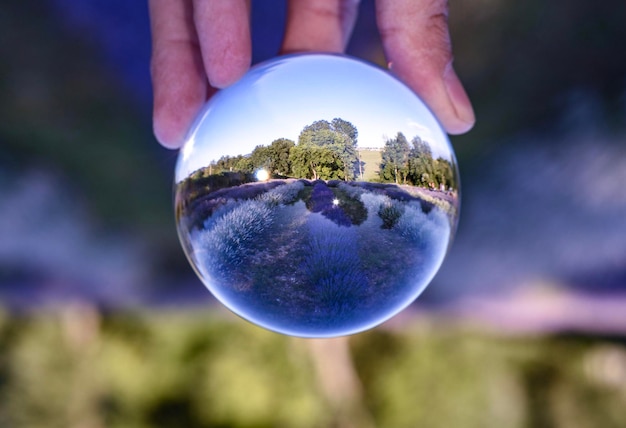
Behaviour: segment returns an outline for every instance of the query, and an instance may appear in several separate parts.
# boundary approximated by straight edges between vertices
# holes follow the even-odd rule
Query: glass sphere
[[[406,86],[384,70],[349,57],[326,54],[300,54],[276,58],[253,67],[240,81],[212,96],[199,115],[177,160],[175,183],[175,211],[179,237],[189,261],[207,288],[228,308],[245,319],[278,333],[306,337],[331,337],[359,332],[384,322],[405,308],[424,290],[441,265],[455,231],[459,208],[459,179],[454,153],[443,129],[422,101]]]

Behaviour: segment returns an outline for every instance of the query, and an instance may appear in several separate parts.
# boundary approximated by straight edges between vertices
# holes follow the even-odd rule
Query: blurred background
[[[172,180],[176,153],[159,147],[151,134],[150,38],[146,3],[120,0],[27,0],[5,3],[0,10],[0,427],[333,427],[626,427],[626,53],[626,3],[617,0],[599,2],[474,0],[450,2],[450,22],[457,70],[474,102],[478,123],[469,134],[452,138],[462,174],[463,208],[457,239],[439,275],[413,306],[376,330],[333,341],[301,340],[266,332],[239,319],[218,305],[191,271],[176,238],[172,206]],[[253,1],[254,62],[275,56],[283,33],[284,0]],[[348,53],[384,66],[385,62],[376,29],[373,0],[365,0]]]

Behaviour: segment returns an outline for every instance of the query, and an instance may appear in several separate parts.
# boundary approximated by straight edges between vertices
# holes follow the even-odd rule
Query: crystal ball
[[[305,337],[331,337],[356,333],[381,324],[408,306],[425,289],[441,265],[456,229],[459,210],[459,178],[455,156],[446,134],[424,103],[405,85],[383,69],[346,56],[325,54],[301,54],[279,57],[253,67],[241,80],[211,97],[197,117],[180,152],[175,171],[175,214],[180,242],[195,272],[215,297],[236,314],[257,325],[284,334]]]

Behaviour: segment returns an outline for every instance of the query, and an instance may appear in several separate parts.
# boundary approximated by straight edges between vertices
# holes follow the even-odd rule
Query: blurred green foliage
[[[220,312],[158,310],[103,314],[88,306],[71,306],[30,315],[0,316],[0,425],[11,427],[262,427],[312,427],[345,426],[335,419],[336,403],[329,402],[319,384],[307,340],[281,336],[232,319]],[[623,409],[626,404],[626,347],[623,340],[565,336],[543,337],[504,337],[448,324],[442,328],[423,320],[412,322],[401,330],[379,329],[350,338],[350,348],[362,390],[359,396],[375,427],[531,427],[606,428],[626,426]]]

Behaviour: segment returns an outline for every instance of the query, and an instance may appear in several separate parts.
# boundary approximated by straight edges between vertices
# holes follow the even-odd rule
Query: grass
[[[315,355],[309,351],[309,341],[274,334],[238,320],[212,308],[100,312],[86,304],[79,307],[71,306],[16,316],[0,309],[0,425],[14,428],[100,426],[115,428],[228,427],[232,428],[284,426],[299,428],[338,426],[338,411],[351,412],[345,402],[338,405],[318,387]],[[349,338],[349,353],[345,359],[326,355],[334,370],[353,370],[359,381],[355,403],[368,411],[374,426],[384,428],[423,427],[506,428],[547,427],[589,428],[623,428],[626,391],[623,371],[626,353],[623,337],[605,338],[570,335],[506,337],[469,328],[465,322],[422,317],[405,319],[402,329],[379,328]]]

